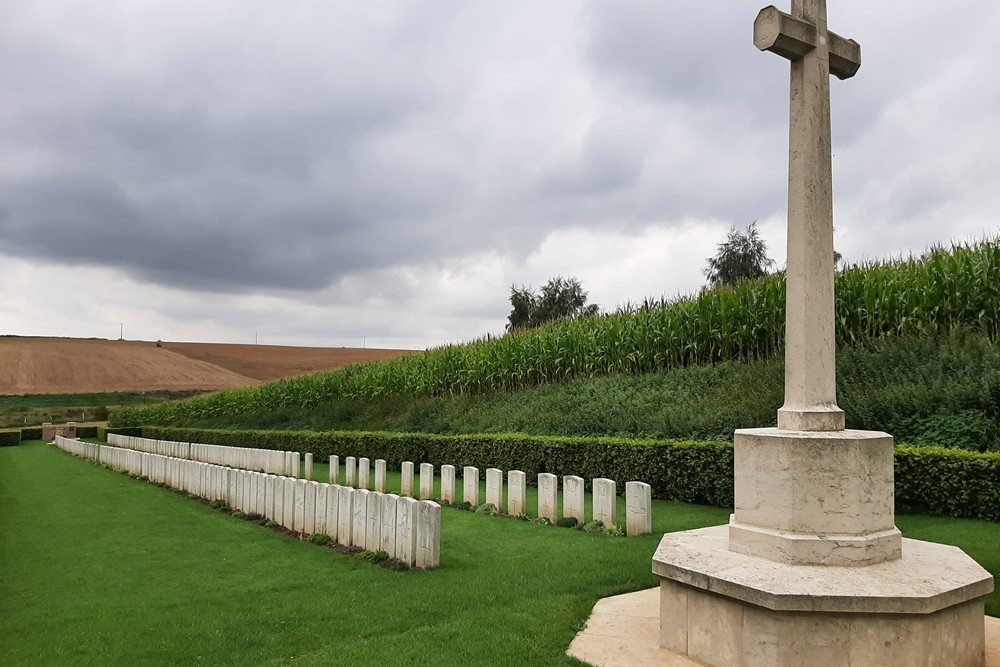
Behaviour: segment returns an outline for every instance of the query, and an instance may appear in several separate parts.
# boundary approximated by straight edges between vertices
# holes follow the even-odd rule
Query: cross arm
[[[754,44],[758,49],[775,53],[790,60],[799,60],[815,48],[818,42],[817,29],[812,23],[783,12],[772,5],[761,10],[754,23]],[[829,53],[830,72],[840,79],[852,78],[860,68],[860,46],[856,41],[843,38],[829,31],[827,37]]]

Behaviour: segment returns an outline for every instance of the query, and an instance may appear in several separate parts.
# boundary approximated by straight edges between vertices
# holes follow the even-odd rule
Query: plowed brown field
[[[162,390],[217,390],[254,385],[261,382],[376,359],[389,358],[413,352],[397,350],[361,350],[353,349],[181,343],[162,343],[162,348],[151,342],[14,337],[0,339],[0,395],[118,392],[138,392]]]

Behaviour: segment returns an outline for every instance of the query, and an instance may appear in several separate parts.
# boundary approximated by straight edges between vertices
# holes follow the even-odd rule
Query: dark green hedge
[[[0,432],[0,447],[13,446],[18,446],[21,441],[21,432],[18,430],[4,430]]]
[[[95,436],[86,436],[89,437],[96,437],[103,441],[107,441],[107,434],[110,433],[128,436],[142,436],[143,430],[141,427],[126,427],[110,428],[106,426],[100,426],[96,428]],[[205,443],[209,445],[213,443]]]
[[[384,458],[389,466],[397,469],[402,461],[475,466],[483,470],[489,467],[523,470],[532,482],[540,472],[581,476],[588,482],[597,476],[615,479],[621,489],[625,481],[640,480],[651,484],[654,498],[729,507],[733,507],[733,451],[731,443],[596,439],[514,435],[441,435],[359,432],[299,432],[188,429],[150,426],[142,429],[142,435],[149,438],[223,445],[311,452],[322,462],[332,454]],[[897,446],[895,458],[896,502],[900,510],[1000,521],[1000,453],[983,454],[951,449]]]
[[[144,437],[168,440],[247,447],[312,452],[319,462],[334,454],[386,459],[388,467],[398,468],[402,461],[427,462],[438,467],[445,464],[476,466],[482,471],[490,467],[522,470],[532,482],[542,472],[564,475],[579,475],[589,483],[592,478],[605,477],[616,480],[621,489],[626,481],[640,480],[649,483],[656,498],[722,506],[733,506],[733,459],[731,443],[702,442],[648,441],[512,435],[467,435],[459,436],[366,432],[297,432],[188,429],[150,426],[142,428]]]
[[[41,427],[30,427],[28,428],[22,428],[20,432],[21,434],[21,440],[27,441],[30,440],[42,440],[42,431]]]
[[[940,448],[897,446],[895,460],[895,492],[897,507],[901,510],[1000,521],[1000,453],[978,453],[961,450]]]

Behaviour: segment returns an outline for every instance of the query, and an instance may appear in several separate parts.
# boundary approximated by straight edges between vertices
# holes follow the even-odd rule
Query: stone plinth
[[[956,547],[912,540],[902,540],[902,558],[867,566],[793,565],[731,551],[728,526],[665,534],[653,558],[653,572],[661,578],[660,645],[714,667],[777,667],[807,664],[840,667],[876,666],[981,667],[984,663],[983,597],[993,590],[992,576]]]
[[[829,432],[813,431],[790,431],[771,428],[737,430],[734,437],[735,509],[729,528],[730,550],[789,563],[863,566],[900,558],[901,536],[894,524],[893,489],[893,439],[887,433],[851,430]]]

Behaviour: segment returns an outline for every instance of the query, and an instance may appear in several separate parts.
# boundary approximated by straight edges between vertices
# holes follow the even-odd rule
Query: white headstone
[[[397,503],[396,558],[412,567],[415,563],[416,551],[417,550],[416,517],[418,501],[410,497],[401,497]]]
[[[303,479],[295,479],[294,517],[293,530],[300,532],[304,531],[305,525],[305,516],[306,490],[308,482]]]
[[[626,534],[630,536],[648,534],[652,532],[651,517],[651,488],[649,484],[637,481],[626,482]]]
[[[254,511],[263,516],[266,511],[266,475],[259,472],[254,473],[255,480],[256,498]],[[205,463],[198,466],[203,470],[205,469]]]
[[[582,477],[569,475],[563,477],[563,517],[575,517],[580,524],[584,524],[585,514],[585,504],[584,481]]]
[[[434,477],[434,466],[429,463],[421,463],[419,468],[420,490],[419,495],[420,499],[429,499],[433,497]]]
[[[381,502],[382,494],[370,491],[366,499],[367,504],[366,513],[366,527],[365,548],[372,551],[376,551],[380,548],[381,538],[381,523],[382,519],[381,508]]]
[[[352,456],[348,456],[345,460],[345,485],[349,487],[356,487],[356,475],[357,465],[356,458]]]
[[[339,455],[331,455],[329,461],[329,482],[332,484],[339,484]]]
[[[301,471],[301,452],[292,452],[292,476],[296,478],[300,477]]]
[[[426,569],[437,567],[440,562],[440,530],[441,506],[432,501],[422,501],[418,503],[417,523],[417,540],[416,567]]]
[[[308,534],[316,532],[315,520],[316,516],[317,487],[319,486],[317,482],[310,480],[303,480],[304,484],[304,510],[303,531]]]
[[[442,503],[455,504],[455,467],[452,465],[441,465],[441,499]]]
[[[339,517],[340,495],[344,488],[337,485],[329,485],[327,490],[326,505],[326,533],[336,542],[338,542],[340,523]]]
[[[381,493],[385,493],[386,489],[386,460],[382,459],[375,459],[375,471],[374,475],[375,491]]]
[[[279,524],[284,524],[284,514],[283,510],[284,504],[284,477],[274,476],[273,483],[271,514],[269,516],[272,520]],[[223,470],[231,470],[227,468]]]
[[[508,502],[507,513],[513,516],[525,515],[526,505],[526,476],[524,472],[517,470],[512,470],[508,472]]]
[[[295,505],[296,497],[296,479],[291,477],[287,477],[283,479],[284,484],[283,493],[283,516],[282,525],[289,530],[294,530]]]
[[[488,468],[486,471],[486,503],[492,504],[499,512],[503,511],[502,501],[503,493],[503,475],[502,471],[496,468]]]
[[[308,482],[313,480],[313,453],[305,453],[305,478]]]
[[[414,464],[408,460],[401,463],[401,486],[400,495],[403,496],[412,497],[413,495]]]
[[[463,467],[463,502],[467,502],[474,506],[479,505],[479,472],[478,468],[470,466]]]
[[[371,492],[367,490],[357,489],[354,494],[352,529],[352,545],[357,547],[366,548],[367,528],[367,505],[368,497]]]
[[[617,522],[617,505],[616,482],[612,480],[604,478],[597,478],[592,481],[593,497],[593,520],[602,522],[606,526],[615,525]]]
[[[379,549],[384,551],[395,559],[396,553],[397,507],[399,500],[399,496],[395,494],[385,494],[381,500],[381,513],[382,517],[381,526],[381,533],[379,543]]]
[[[327,524],[328,494],[329,489],[331,488],[329,484],[319,483],[316,488],[315,515],[313,532],[323,534],[329,535]]]
[[[350,487],[344,486],[338,488],[338,528],[337,543],[340,545],[349,546],[353,544],[352,534],[354,517],[353,512],[354,498],[355,490]]]
[[[550,522],[555,523],[557,519],[558,500],[557,496],[558,490],[558,481],[556,475],[549,473],[540,473],[538,476],[538,518],[547,518]]]
[[[358,488],[363,489],[369,489],[370,464],[369,459],[365,457],[358,458]]]

